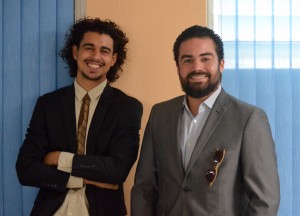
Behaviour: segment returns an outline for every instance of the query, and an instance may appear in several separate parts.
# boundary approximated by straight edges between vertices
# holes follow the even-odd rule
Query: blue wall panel
[[[300,84],[299,86],[300,78],[300,70],[296,70],[292,71],[292,83],[293,103],[292,110],[289,111],[292,113],[292,120],[293,118],[292,125],[293,130],[292,132],[293,136],[292,137],[292,147],[293,145],[292,154],[293,161],[292,166],[292,174],[293,172],[292,179],[292,189],[290,189],[294,192],[292,193],[293,207],[293,211],[292,215],[299,215],[300,211],[300,197],[299,193],[300,185],[300,173],[299,169],[300,159],[300,114],[299,116],[300,108]]]
[[[22,1],[21,19],[22,33],[21,41],[22,65],[22,107],[22,137],[24,137],[29,122],[31,117],[32,109],[35,103],[36,98],[39,96],[39,75],[40,71],[39,54],[39,42],[40,44],[39,35],[40,30],[39,27],[39,0],[31,0],[29,1]],[[36,192],[33,188],[27,187],[22,187],[22,211],[23,215],[29,215]]]
[[[40,90],[40,94],[43,94],[52,90],[56,88],[56,62],[58,51],[56,46],[57,36],[56,38],[57,33],[57,29],[56,25],[57,21],[56,10],[57,4],[56,6],[56,1],[40,0],[40,20],[39,18],[40,37],[39,38],[41,42],[46,41],[48,43],[40,43],[39,49],[40,55],[39,54],[40,72],[39,80],[40,86],[39,84]]]
[[[74,0],[66,0],[62,1],[57,1],[57,19],[60,20],[57,24],[57,47],[59,50],[63,46],[63,42],[65,37],[66,28],[67,30],[70,26],[70,19],[66,19],[66,17],[73,17],[74,15],[74,10],[70,10],[68,7],[72,4]],[[67,85],[70,81],[69,74],[65,72],[64,67],[64,65],[61,58],[57,58],[57,87],[61,87]]]
[[[0,2],[0,13],[1,11],[0,18],[0,26],[1,24],[0,33],[0,176],[1,174],[0,183],[0,214],[3,214],[4,210],[4,206],[3,199],[4,192],[3,183],[4,185],[3,176],[3,151],[3,105],[3,81],[2,83],[3,77],[3,59],[2,61],[3,55],[3,45],[2,47],[3,41],[3,33],[2,29],[3,23],[3,4],[2,0]]]
[[[21,203],[21,189],[18,183],[14,167],[15,162],[22,136],[21,133],[21,88],[21,43],[21,25],[20,21],[21,17],[21,1],[3,1],[3,26],[2,24],[3,31],[3,76],[2,83],[3,81],[3,112],[2,110],[3,118],[3,163],[2,161],[3,171],[2,175],[3,177],[3,205],[4,203],[3,215],[19,215],[21,206],[16,206],[15,203]],[[15,14],[12,16],[12,11],[12,8]]]
[[[21,145],[32,114],[33,109],[38,96],[53,90],[64,85],[70,84],[72,80],[69,76],[66,67],[58,55],[58,53],[64,43],[64,37],[65,33],[73,22],[74,18],[74,0],[0,0],[0,22],[1,26],[0,31],[0,143],[0,158],[1,162],[0,169],[0,215],[29,215],[36,195],[37,189],[29,187],[22,187],[19,183],[16,175],[15,164],[20,145]]]
[[[292,197],[293,192],[292,187],[294,170],[292,165],[294,160],[293,155],[293,145],[292,140],[293,136],[292,129],[292,124],[293,120],[292,115],[293,98],[292,85],[292,71],[288,69],[286,70],[281,69],[273,72],[275,79],[275,95],[274,93],[276,99],[275,104],[276,110],[275,133],[275,137],[277,150],[277,156],[278,166],[281,184],[281,198],[280,215],[294,215],[292,212],[292,208],[294,204]]]

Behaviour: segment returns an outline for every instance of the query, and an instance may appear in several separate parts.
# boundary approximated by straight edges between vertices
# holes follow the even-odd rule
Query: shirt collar
[[[88,92],[83,88],[79,85],[76,79],[74,81],[75,92],[75,96],[77,100],[81,101],[82,99],[86,94],[87,92],[89,95],[89,96],[91,99],[93,101],[99,98],[102,93],[104,89],[107,84],[107,80],[106,80],[89,91]]]
[[[213,106],[215,102],[221,91],[221,85],[219,85],[219,86],[215,92],[212,92],[214,93],[203,102],[204,103],[211,109]]]
[[[220,84],[217,89],[213,92],[213,94],[208,97],[199,107],[200,110],[201,105],[204,104],[209,108],[211,109],[213,106],[215,102],[221,91],[221,84]],[[185,108],[189,110],[187,103],[187,96],[184,97],[183,105]]]

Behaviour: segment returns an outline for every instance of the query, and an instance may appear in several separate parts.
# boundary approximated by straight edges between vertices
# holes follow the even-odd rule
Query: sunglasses
[[[214,166],[213,168],[208,170],[206,174],[206,179],[208,182],[210,187],[211,187],[216,179],[219,166],[220,166],[225,156],[225,149],[221,150],[216,149],[215,153],[213,155],[212,159]]]

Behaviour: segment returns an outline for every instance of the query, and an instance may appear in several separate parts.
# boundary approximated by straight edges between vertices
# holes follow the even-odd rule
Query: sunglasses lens
[[[224,151],[219,150],[215,152],[213,156],[213,161],[215,164],[220,163],[223,159],[224,155]]]
[[[209,172],[206,173],[206,179],[209,183],[213,182],[216,176],[216,172],[215,169],[211,169],[207,171]]]

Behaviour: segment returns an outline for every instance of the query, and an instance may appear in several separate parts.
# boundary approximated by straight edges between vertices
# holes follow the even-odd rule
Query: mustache
[[[97,59],[93,59],[89,58],[90,59],[85,59],[84,62],[90,62],[97,63],[103,65],[104,65],[106,64],[102,61]]]
[[[210,77],[211,75],[209,73],[201,71],[194,71],[190,72],[187,76],[187,78],[191,78],[193,76],[202,75],[206,75],[204,76]]]

